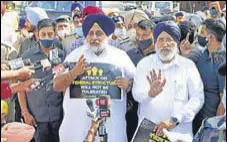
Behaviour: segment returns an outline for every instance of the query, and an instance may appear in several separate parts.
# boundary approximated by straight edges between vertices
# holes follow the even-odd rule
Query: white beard
[[[88,48],[92,50],[93,53],[98,54],[102,53],[105,49],[108,44],[108,38],[106,39],[98,46],[91,46],[90,43],[88,43],[85,39],[85,44]]]
[[[163,61],[166,62],[166,61],[170,61],[179,53],[179,49],[178,49],[177,45],[174,47],[168,47],[164,49],[168,49],[169,51],[169,53],[167,54],[163,54],[162,52],[163,48],[160,48],[155,45],[155,49],[159,58]]]

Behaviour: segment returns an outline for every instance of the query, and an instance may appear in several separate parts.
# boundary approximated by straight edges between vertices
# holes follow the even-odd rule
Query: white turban
[[[142,20],[149,20],[149,18],[146,13],[141,10],[135,9],[137,10],[132,10],[128,12],[127,13],[124,17],[125,25],[127,29],[128,27],[128,25],[132,22],[137,23],[141,21]]]
[[[27,18],[32,25],[37,26],[38,22],[42,20],[43,19],[48,18],[48,16],[45,10],[41,8],[37,7],[26,7],[25,9],[27,17]]]

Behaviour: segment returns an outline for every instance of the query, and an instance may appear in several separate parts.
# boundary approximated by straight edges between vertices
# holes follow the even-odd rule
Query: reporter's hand
[[[37,127],[37,124],[34,118],[30,113],[27,112],[23,114],[24,118],[26,124]]]
[[[9,67],[5,64],[1,64],[1,70],[6,71],[4,70],[9,70]]]
[[[17,79],[21,80],[25,80],[30,78],[35,72],[36,71],[32,70],[28,67],[24,67],[20,69],[17,71]]]
[[[29,87],[32,85],[35,85],[36,82],[40,80],[38,79],[30,79],[24,82],[21,82],[21,85],[22,91],[26,92],[30,92],[33,90]]]
[[[12,94],[20,92],[31,92],[32,90],[30,87],[30,85],[34,84],[34,86],[36,82],[40,80],[38,79],[30,79],[24,82],[19,82],[15,84],[12,84],[11,86]]]
[[[117,78],[115,81],[117,86],[121,89],[127,90],[129,86],[129,80],[126,78]]]

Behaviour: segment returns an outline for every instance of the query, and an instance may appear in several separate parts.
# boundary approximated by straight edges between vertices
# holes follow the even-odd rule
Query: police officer
[[[61,41],[63,49],[64,50],[66,51],[67,49],[73,41],[81,37],[77,34],[73,32],[72,21],[71,17],[70,17],[66,15],[61,15],[63,16],[59,16],[56,20],[58,33],[59,40]]]
[[[126,28],[124,24],[124,18],[121,16],[114,16],[116,17],[112,17],[112,19],[115,23],[115,30],[111,37],[110,41],[109,39],[109,44],[113,46],[117,47],[122,50],[127,52],[129,50],[132,48],[129,44],[130,44],[130,40],[128,36],[127,37]]]
[[[49,141],[58,142],[59,139],[58,131],[62,120],[63,114],[62,104],[63,100],[63,93],[58,93],[54,91],[52,83],[53,79],[50,78],[45,85],[38,90],[30,93],[25,94],[25,92],[19,94],[19,100],[22,112],[26,123],[38,127],[36,132],[35,137],[36,142],[51,142]],[[50,52],[54,49],[58,51],[58,55],[63,62],[64,57],[63,52],[59,48],[55,48],[54,44],[54,40],[56,40],[57,32],[57,27],[55,22],[50,19],[44,19],[38,22],[37,28],[39,37],[39,43],[34,47],[29,49],[22,54],[22,58],[25,59],[29,58],[32,61],[30,62],[41,61],[44,59],[48,59]],[[34,74],[33,78],[41,78],[48,77],[52,75],[52,68],[47,71],[40,69],[36,70],[36,74]]]

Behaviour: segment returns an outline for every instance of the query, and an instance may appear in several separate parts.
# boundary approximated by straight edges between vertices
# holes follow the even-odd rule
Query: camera
[[[106,95],[102,96],[98,97],[100,98],[91,99],[87,99],[86,103],[87,103],[89,110],[87,111],[87,115],[92,118],[92,119],[97,120],[101,118],[105,118],[110,117],[110,96]]]

